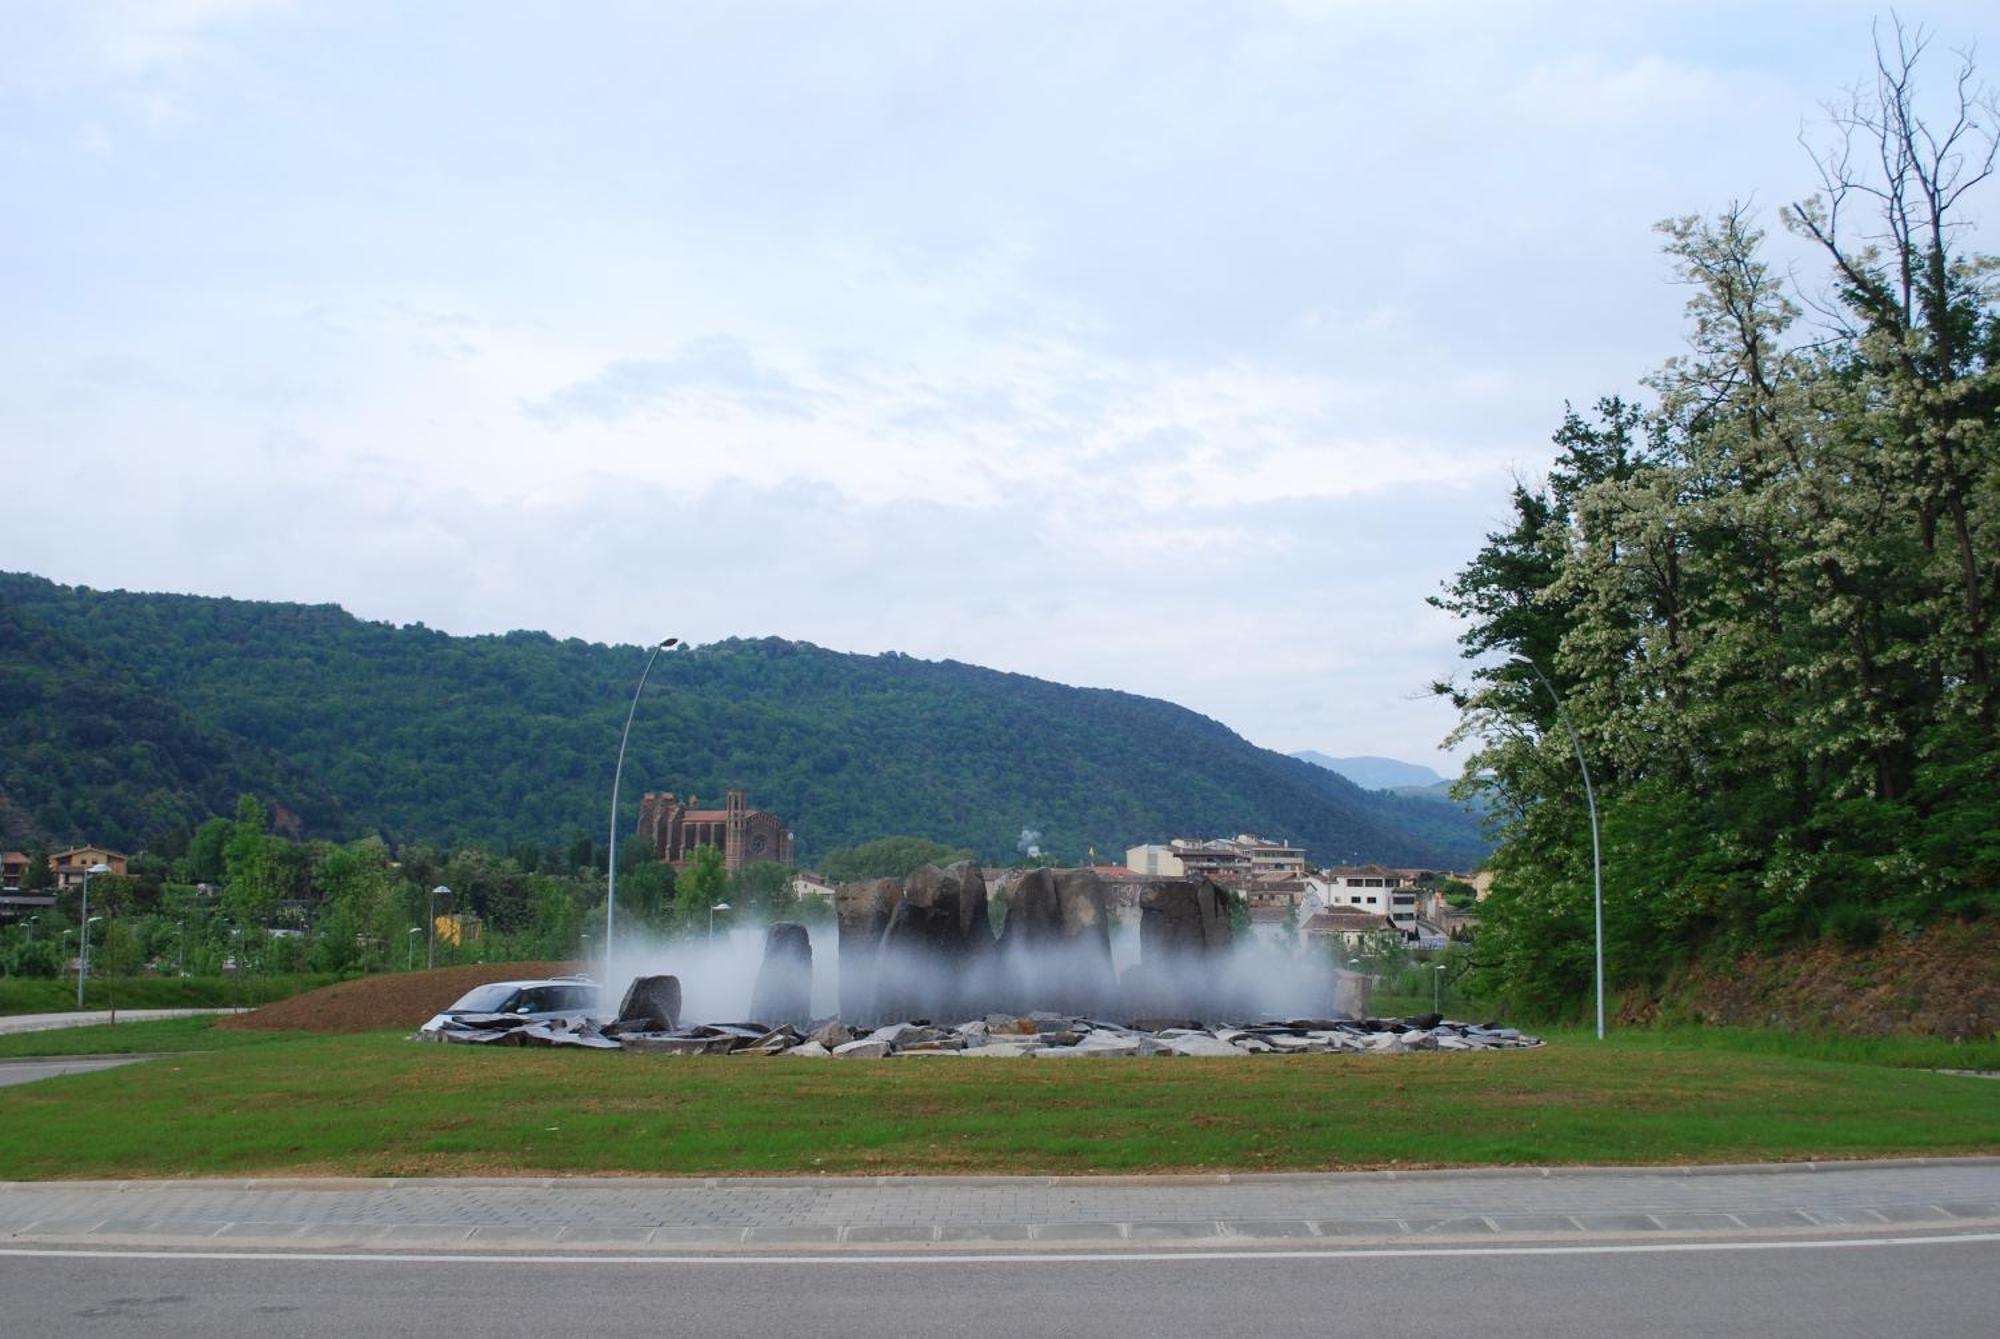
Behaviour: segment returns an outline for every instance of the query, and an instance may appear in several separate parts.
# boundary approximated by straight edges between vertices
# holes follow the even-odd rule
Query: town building
[[[92,845],[84,845],[53,853],[49,860],[59,888],[67,890],[81,887],[86,873],[99,864],[107,865],[112,874],[123,876],[128,872],[128,857],[121,853]]]
[[[0,851],[0,893],[14,893],[19,891],[26,876],[30,863],[30,856],[20,851]]]
[[[1125,854],[1125,866],[1149,877],[1178,879],[1185,876],[1183,867],[1173,845],[1149,844],[1129,848]]]
[[[795,874],[792,881],[792,894],[796,898],[818,897],[831,902],[837,892],[837,886],[830,880],[816,872],[800,871]]]
[[[1389,944],[1402,937],[1385,917],[1371,914],[1352,907],[1334,907],[1317,913],[1305,921],[1301,928],[1303,934],[1311,938],[1338,941],[1345,951],[1367,950]]]
[[[789,866],[793,860],[793,835],[781,818],[766,811],[748,808],[742,789],[728,790],[723,809],[699,809],[697,796],[689,795],[684,801],[671,792],[646,794],[642,797],[638,832],[640,839],[651,845],[657,857],[679,869],[701,848],[712,847],[722,851],[725,869],[732,874],[758,861],[776,861]]]

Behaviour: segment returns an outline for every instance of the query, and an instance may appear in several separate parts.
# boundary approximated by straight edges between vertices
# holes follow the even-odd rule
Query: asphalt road
[[[1279,1334],[1478,1337],[1759,1335],[1867,1339],[1894,1334],[1987,1339],[2000,1332],[2000,1242],[1987,1238],[1773,1246],[1765,1243],[1448,1252],[1319,1252],[1272,1259],[1215,1254],[1120,1258],[1075,1253],[1022,1260],[979,1258],[608,1259],[533,1263],[494,1257],[444,1261],[252,1256],[17,1255],[0,1249],[6,1333],[24,1336],[336,1335],[356,1339],[424,1332],[474,1336],[647,1335],[1017,1335],[1051,1339],[1072,1335],[1218,1336]]]

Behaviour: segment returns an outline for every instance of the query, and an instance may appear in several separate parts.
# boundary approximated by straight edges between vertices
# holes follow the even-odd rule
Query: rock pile
[[[665,1032],[635,1032],[619,1026],[614,1037],[583,1019],[495,1028],[489,1024],[445,1028],[427,1036],[436,1041],[536,1045],[575,1045],[681,1055],[749,1055],[855,1059],[931,1056],[1068,1058],[1161,1056],[1236,1057],[1259,1054],[1353,1053],[1368,1054],[1513,1049],[1540,1046],[1540,1040],[1512,1028],[1452,1021],[1434,1015],[1398,1020],[1297,1019],[1232,1026],[1131,1027],[1077,1015],[1040,1011],[1025,1015],[997,1014],[951,1026],[905,1021],[858,1031],[833,1018],[805,1027],[754,1023],[698,1025]]]

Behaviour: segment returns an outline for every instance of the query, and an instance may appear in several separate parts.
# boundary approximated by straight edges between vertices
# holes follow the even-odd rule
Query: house
[[[1346,951],[1372,948],[1392,942],[1401,937],[1385,917],[1367,913],[1351,907],[1336,907],[1318,913],[1306,921],[1300,929],[1310,938],[1338,941]]]
[[[1125,866],[1149,877],[1176,879],[1184,877],[1183,867],[1173,846],[1161,844],[1149,844],[1129,848],[1125,854]]]
[[[14,893],[19,891],[30,864],[30,859],[25,853],[18,851],[0,851],[0,893]]]
[[[1272,842],[1252,834],[1244,833],[1234,838],[1231,844],[1250,859],[1250,874],[1255,878],[1302,878],[1306,870],[1304,849],[1279,842]]]
[[[657,858],[680,870],[700,848],[711,847],[722,850],[725,870],[734,873],[754,862],[773,861],[791,865],[793,857],[793,834],[782,820],[770,812],[748,808],[742,789],[728,790],[723,809],[698,809],[698,798],[690,794],[684,802],[672,792],[644,794],[641,803],[638,836],[652,846]]]
[[[792,893],[795,898],[819,897],[831,902],[837,892],[837,887],[832,881],[817,873],[809,871],[801,871],[794,874],[792,881]]]
[[[109,873],[122,876],[128,872],[128,857],[121,853],[92,845],[84,845],[53,853],[49,858],[59,889],[67,890],[81,887],[85,874],[99,865],[109,866]]]
[[[1177,839],[1170,845],[1182,868],[1182,877],[1191,879],[1208,878],[1231,887],[1240,885],[1248,876],[1252,868],[1252,857],[1227,840],[1196,841]]]

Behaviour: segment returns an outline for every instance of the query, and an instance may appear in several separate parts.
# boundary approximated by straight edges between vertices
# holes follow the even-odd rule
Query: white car
[[[422,1031],[435,1031],[451,1023],[467,1024],[479,1019],[501,1016],[532,1020],[601,1016],[601,987],[588,977],[566,977],[496,982],[476,987],[424,1024]]]

